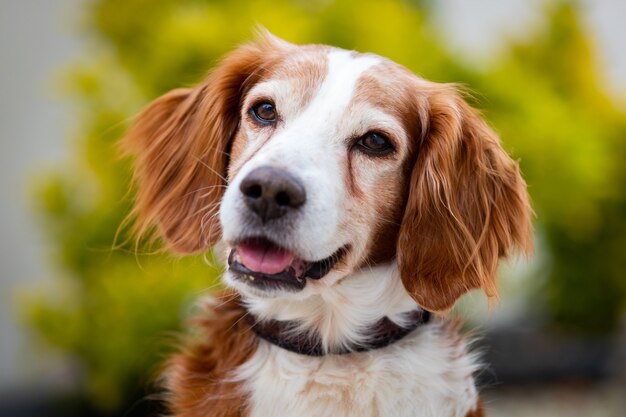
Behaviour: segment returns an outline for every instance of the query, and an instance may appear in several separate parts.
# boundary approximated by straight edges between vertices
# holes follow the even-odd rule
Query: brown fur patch
[[[364,103],[369,106],[375,107],[396,118],[401,124],[409,138],[417,139],[420,135],[420,125],[422,121],[418,109],[419,103],[415,96],[414,86],[416,77],[406,69],[390,61],[385,61],[369,69],[360,76],[356,86],[351,106]]]
[[[232,380],[233,372],[253,354],[257,346],[257,339],[244,318],[246,312],[239,303],[238,297],[231,293],[226,293],[220,298],[227,300],[215,307],[209,307],[206,318],[196,321],[201,333],[200,339],[185,344],[186,349],[169,360],[165,374],[165,386],[169,393],[166,398],[173,417],[244,417],[248,415],[246,400],[248,395],[242,390],[240,383]]]
[[[388,198],[393,201],[397,201],[399,203],[389,207],[385,210],[379,210],[377,215],[378,223],[375,228],[366,259],[364,263],[368,265],[374,265],[391,261],[396,257],[396,247],[403,211],[402,196],[390,194],[388,190],[380,189],[376,193],[379,199]]]
[[[292,91],[298,100],[297,107],[304,109],[311,101],[323,82],[328,72],[328,53],[331,47],[320,45],[304,45],[299,47],[297,53],[293,53],[279,66],[275,70],[273,78],[287,80],[293,83]]]
[[[164,238],[168,248],[180,253],[202,252],[215,244],[219,239],[221,232],[217,214],[219,204],[226,184],[225,180],[231,142],[239,124],[241,100],[251,86],[268,75],[276,64],[281,61],[286,53],[286,47],[268,35],[255,42],[242,46],[227,56],[203,83],[192,89],[180,89],[169,92],[149,105],[139,116],[122,143],[125,153],[135,156],[134,177],[138,187],[134,212],[137,218],[136,226],[138,237],[155,227],[159,236]]]
[[[354,172],[353,165],[353,152],[348,152],[346,160],[346,167],[344,175],[346,188],[351,195],[358,199],[363,199],[364,195],[363,191],[358,187]]]
[[[404,130],[410,142],[406,148],[407,152],[406,161],[414,160],[412,155],[420,133],[420,121],[418,103],[410,87],[415,77],[407,70],[392,62],[385,61],[362,74],[357,82],[351,106],[362,104],[375,107],[396,118]],[[373,200],[377,213],[378,223],[373,234],[367,256],[363,263],[371,265],[391,261],[396,257],[396,246],[407,197],[408,180],[413,165],[406,162],[402,173],[394,180],[380,183],[373,193]],[[354,175],[350,170],[348,182],[352,185],[355,181]],[[400,149],[404,144],[396,144]]]
[[[468,412],[465,417],[485,417],[485,412],[483,403],[481,399],[479,398],[476,405],[474,409]]]
[[[499,259],[509,256],[516,247],[527,253],[532,251],[531,209],[524,181],[517,165],[502,148],[498,137],[474,109],[465,102],[452,86],[424,82],[415,86],[417,95],[426,95],[429,107],[426,133],[417,150],[411,175],[407,203],[398,240],[398,264],[404,285],[416,301],[425,308],[434,311],[448,310],[461,295],[473,288],[482,288],[489,298],[497,295],[496,272]]]

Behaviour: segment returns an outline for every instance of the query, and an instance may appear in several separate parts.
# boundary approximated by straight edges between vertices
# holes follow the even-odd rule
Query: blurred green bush
[[[461,82],[481,95],[475,103],[501,134],[505,145],[521,162],[537,212],[541,248],[549,251],[549,262],[538,290],[529,305],[546,308],[554,325],[584,332],[611,332],[623,311],[626,298],[626,169],[622,163],[626,155],[626,118],[599,89],[598,65],[588,35],[584,32],[575,2],[560,2],[547,9],[547,25],[511,47],[501,60],[482,72],[470,68],[449,52],[429,18],[429,1],[373,0],[324,1],[275,0],[270,4],[256,1],[160,0],[91,0],[82,14],[82,28],[88,44],[80,61],[67,71],[64,84],[75,103],[76,159],[52,172],[43,173],[35,196],[42,227],[54,245],[59,284],[50,292],[31,295],[25,315],[38,334],[83,364],[86,394],[101,408],[112,410],[134,399],[171,343],[172,332],[178,329],[194,298],[216,283],[220,268],[211,268],[200,258],[173,260],[162,254],[148,254],[152,249],[142,243],[136,253],[127,227],[119,228],[130,208],[129,163],[118,159],[115,146],[133,115],[146,103],[171,88],[192,84],[200,80],[221,55],[249,38],[257,21],[279,36],[296,43],[323,43],[385,55],[431,80]]]

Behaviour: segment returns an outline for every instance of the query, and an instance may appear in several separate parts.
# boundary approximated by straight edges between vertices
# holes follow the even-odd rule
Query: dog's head
[[[361,267],[395,261],[406,290],[423,308],[442,311],[452,306],[456,299],[471,288],[483,288],[489,297],[496,294],[495,278],[498,259],[507,256],[515,247],[531,250],[530,208],[524,182],[515,163],[502,148],[497,137],[476,111],[467,105],[453,86],[425,81],[399,65],[381,57],[317,45],[296,46],[266,34],[257,41],[234,50],[198,87],[175,90],[154,101],[139,117],[124,143],[128,151],[136,155],[137,211],[141,231],[154,226],[170,248],[181,253],[203,252],[221,240],[226,244],[229,266],[225,281],[249,297],[304,297],[319,293]]]

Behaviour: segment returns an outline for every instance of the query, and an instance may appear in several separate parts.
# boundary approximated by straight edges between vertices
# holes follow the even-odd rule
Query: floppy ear
[[[169,248],[180,253],[190,253],[206,250],[218,241],[221,233],[217,214],[219,203],[225,189],[230,142],[238,127],[241,99],[250,86],[259,80],[283,47],[273,37],[261,33],[261,39],[254,43],[245,45],[228,55],[203,83],[193,88],[173,90],[151,103],[138,117],[122,143],[125,154],[135,155],[134,178],[138,186],[134,213],[137,218],[136,227],[139,237],[155,226],[157,234],[163,237]]]
[[[400,230],[397,251],[397,261],[404,286],[416,301],[427,310],[440,311],[449,309],[461,295],[473,288],[482,288],[488,297],[497,296],[496,275],[498,260],[509,255],[513,249],[518,248],[526,252],[532,251],[531,209],[525,183],[520,174],[518,166],[501,147],[497,136],[482,119],[476,110],[467,105],[451,85],[436,85],[428,93],[428,120],[423,121],[423,136],[420,141],[410,179],[408,199]]]

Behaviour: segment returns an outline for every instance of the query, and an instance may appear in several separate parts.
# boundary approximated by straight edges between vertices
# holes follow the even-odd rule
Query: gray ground
[[[493,417],[626,417],[626,385],[612,384],[590,386],[586,385],[574,386],[543,386],[500,388],[494,392],[487,392],[483,397],[487,410],[487,416]]]

